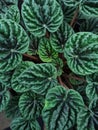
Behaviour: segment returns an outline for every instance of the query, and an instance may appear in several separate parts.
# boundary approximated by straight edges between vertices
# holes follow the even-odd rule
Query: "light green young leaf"
[[[61,24],[63,20],[63,14],[62,10],[60,6],[57,2],[56,0],[40,0],[42,1],[34,0],[24,0],[24,2],[22,6],[22,14],[24,22],[26,26],[30,33],[32,33],[34,36],[39,37],[43,36],[45,35],[47,30],[50,32],[54,32],[57,31],[57,30]]]
[[[50,38],[49,39],[47,38],[42,38],[39,43],[38,49],[38,53],[41,60],[45,62],[51,62],[53,59],[58,58],[58,53],[53,49],[52,45],[54,41]]]
[[[65,47],[64,54],[65,58],[67,59],[67,63],[70,69],[75,73],[81,75],[86,75],[91,74],[97,71],[98,71],[98,50],[97,52],[98,48],[98,36],[95,34],[88,32],[78,32],[80,33],[73,34],[68,40]]]
[[[45,103],[45,105],[43,109],[43,118],[46,125],[46,129],[49,130],[68,130],[75,125],[76,121],[76,116],[80,109],[84,106],[84,102],[83,102],[82,98],[79,93],[74,90],[67,90],[61,86],[56,86],[58,87],[55,87],[49,90],[46,96]]]

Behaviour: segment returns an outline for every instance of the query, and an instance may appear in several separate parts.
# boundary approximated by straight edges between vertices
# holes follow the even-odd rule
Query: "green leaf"
[[[5,18],[8,19],[10,19],[18,23],[20,22],[20,13],[18,7],[16,5],[12,5],[14,6],[11,6],[5,14]]]
[[[8,104],[5,109],[6,116],[9,118],[13,118],[12,119],[20,116],[20,112],[18,104],[20,96],[15,96],[11,98]]]
[[[44,103],[44,98],[42,96],[38,95],[35,94],[31,92],[27,92],[27,93],[22,94],[19,101],[19,105],[20,111],[24,118],[29,119],[35,119],[39,117],[40,115],[41,117],[41,113]]]
[[[88,83],[86,87],[86,93],[90,101],[91,100],[95,98],[98,98],[98,73],[93,74],[88,76],[87,76],[86,80],[87,78],[87,83]]]
[[[21,117],[17,117],[19,118],[16,118],[12,121],[11,126],[10,126],[12,130],[41,130],[41,129],[37,121],[33,120],[26,120]]]
[[[13,72],[11,70],[10,72],[2,73],[0,71],[0,82],[6,86],[4,87],[11,88],[11,80]]]
[[[55,66],[57,70],[57,74],[58,76],[62,75],[63,71],[63,60],[59,58],[57,59],[53,59],[51,63]]]
[[[95,0],[88,0],[84,1],[84,3],[80,6],[80,10],[82,14],[88,17],[98,17],[98,0],[97,1]]]
[[[4,110],[9,102],[10,98],[10,94],[8,90],[7,91],[5,87],[1,82],[0,84],[0,112]]]
[[[76,116],[79,111],[84,105],[82,98],[79,93],[74,90],[67,90],[61,86],[56,86],[58,87],[55,87],[49,90],[46,96],[45,103],[45,105],[43,109],[43,118],[46,125],[47,130],[68,130],[75,125],[76,117]]]
[[[12,70],[22,61],[22,54],[24,54],[28,49],[29,43],[29,39],[26,33],[21,26],[16,23],[16,22],[6,19],[2,19],[1,21],[0,19],[0,72],[4,72]]]
[[[67,6],[72,6],[70,7],[77,6],[82,3],[83,0],[56,0],[62,2]]]
[[[98,22],[98,18],[92,17],[93,18],[88,18],[83,20],[83,21],[80,25],[80,26],[79,30],[83,32],[83,31],[88,32],[92,32],[96,34],[98,34],[98,24],[97,26]]]
[[[31,72],[30,68],[31,70],[31,66],[32,67],[34,63],[33,62],[25,61],[26,62],[22,62],[15,70],[13,74],[11,82],[13,84],[11,84],[13,89],[17,92],[25,92],[31,90],[28,85],[26,85],[27,78],[24,80],[19,80],[24,74],[24,72],[26,72],[30,70],[30,71]]]
[[[51,62],[53,59],[58,58],[58,53],[53,49],[51,45],[52,45],[54,41],[52,41],[51,37],[50,39],[46,38],[42,38],[39,43],[38,49],[38,53],[41,60],[45,62]]]
[[[88,32],[78,32],[80,33],[73,34],[68,40],[65,47],[64,54],[65,58],[67,59],[67,63],[70,69],[75,73],[81,75],[86,75],[91,74],[97,71],[98,69],[98,50],[97,52],[98,48],[98,36],[95,34]]]
[[[79,112],[77,119],[77,130],[97,130],[98,126],[98,99],[95,99],[90,103],[89,108],[86,108],[86,107]]]
[[[23,63],[15,70],[15,73],[13,74],[12,81],[12,88],[17,92],[25,92],[29,90],[30,90],[38,94],[45,95],[47,93],[48,89],[52,88],[53,87],[57,84],[58,84],[56,77],[57,79],[57,71],[56,69],[52,64],[48,63],[37,64],[33,64],[29,66],[28,66]]]
[[[64,21],[60,27],[52,36],[53,42],[52,40],[51,44],[55,51],[56,50],[58,52],[62,53],[64,50],[66,42],[74,33],[74,31],[69,24]]]
[[[39,40],[40,39],[33,36],[34,35],[29,35],[30,39],[30,42],[29,49],[27,53],[30,55],[36,55],[38,52]]]
[[[50,31],[48,32],[53,32],[57,31],[57,30],[61,24],[63,20],[63,15],[62,10],[60,6],[56,1],[57,0],[40,0],[42,1],[34,0],[24,0],[24,2],[22,6],[22,14],[24,22],[27,28],[34,36],[39,37],[44,36],[46,34],[46,30]]]

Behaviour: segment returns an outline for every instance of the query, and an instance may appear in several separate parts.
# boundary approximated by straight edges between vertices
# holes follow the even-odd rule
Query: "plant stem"
[[[67,89],[69,89],[63,82],[60,76],[59,75],[58,80],[60,84],[61,85]]]
[[[70,24],[71,27],[74,27],[76,21],[79,11],[79,6],[78,6],[75,12],[72,20]]]
[[[26,58],[30,58],[29,59],[35,62],[42,62],[38,57],[29,55],[28,54],[24,54],[22,55]]]

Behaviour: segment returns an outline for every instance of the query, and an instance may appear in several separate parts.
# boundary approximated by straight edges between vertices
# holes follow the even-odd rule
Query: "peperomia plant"
[[[10,126],[11,130],[98,130],[98,0],[0,0],[0,112],[5,111],[6,116],[11,118],[12,122]]]

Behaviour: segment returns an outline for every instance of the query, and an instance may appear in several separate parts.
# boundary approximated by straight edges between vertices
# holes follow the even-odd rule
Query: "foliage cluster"
[[[98,0],[22,0],[0,0],[0,112],[5,111],[6,116],[12,119],[11,128],[13,130],[81,130],[98,130]],[[41,126],[39,119],[41,119],[43,123],[43,129]]]

